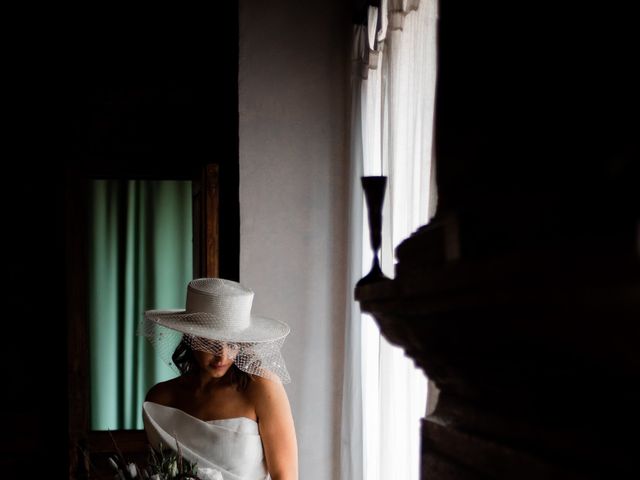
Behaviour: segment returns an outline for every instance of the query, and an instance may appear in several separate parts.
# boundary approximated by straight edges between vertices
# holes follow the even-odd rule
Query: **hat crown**
[[[251,322],[251,310],[254,292],[234,281],[217,278],[199,278],[188,283],[186,303],[186,313],[198,313],[205,314],[208,326],[218,329],[241,330],[248,328]]]

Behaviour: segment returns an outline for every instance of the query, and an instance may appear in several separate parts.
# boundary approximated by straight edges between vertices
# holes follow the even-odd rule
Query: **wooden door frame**
[[[88,300],[87,281],[88,277],[87,202],[90,181],[99,178],[139,179],[152,180],[192,180],[193,203],[194,277],[218,276],[219,262],[219,169],[217,164],[206,164],[196,171],[148,174],[117,167],[107,171],[93,172],[69,169],[65,178],[66,185],[65,196],[67,277],[68,387],[68,436],[69,479],[86,479],[91,477],[91,455],[114,453],[112,434],[124,456],[147,452],[147,442],[144,430],[91,431],[90,426],[90,378],[89,355]]]

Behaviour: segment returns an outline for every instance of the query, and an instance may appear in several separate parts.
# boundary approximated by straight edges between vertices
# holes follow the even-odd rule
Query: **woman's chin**
[[[224,376],[229,370],[231,366],[231,364],[227,364],[229,365],[214,366],[216,365],[209,365],[207,368],[208,373],[214,378],[220,378]]]

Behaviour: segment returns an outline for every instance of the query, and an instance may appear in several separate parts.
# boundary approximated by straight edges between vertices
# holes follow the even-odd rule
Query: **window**
[[[359,176],[388,176],[388,187],[383,211],[381,261],[382,271],[393,278],[395,247],[419,227],[427,223],[435,210],[434,178],[431,157],[435,91],[437,2],[433,0],[403,2],[390,0],[378,3],[380,8],[369,6],[354,29],[353,44],[351,149],[352,175],[350,276],[352,286],[369,271],[372,259],[364,201]],[[417,370],[401,349],[391,346],[380,334],[376,324],[370,317],[361,315],[357,306],[352,308],[347,334],[347,370],[344,388],[343,419],[343,438],[353,439],[343,446],[343,457],[353,457],[342,463],[342,478],[372,480],[390,478],[417,479],[419,475],[419,436],[420,418],[426,414],[427,381],[422,371]]]

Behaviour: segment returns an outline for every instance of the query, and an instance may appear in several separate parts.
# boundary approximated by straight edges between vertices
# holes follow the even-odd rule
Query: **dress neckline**
[[[209,424],[213,422],[223,422],[235,420],[246,420],[255,424],[258,424],[258,421],[248,417],[244,416],[233,417],[218,419],[204,420],[198,417],[196,417],[178,408],[160,404],[155,402],[149,401],[143,402],[143,406],[146,404],[151,404],[165,408],[180,412],[185,415],[201,422]]]

